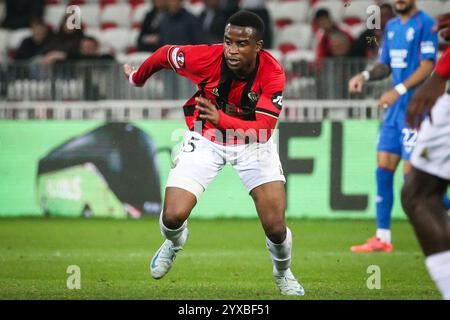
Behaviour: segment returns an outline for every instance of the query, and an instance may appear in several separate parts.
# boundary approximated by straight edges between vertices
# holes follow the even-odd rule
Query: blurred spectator
[[[29,28],[30,24],[33,19],[42,19],[44,11],[44,0],[6,0],[6,15],[4,20],[1,26],[4,28],[11,29]]]
[[[186,10],[183,6],[183,0],[166,0],[168,10],[163,17],[160,26],[160,46],[168,44],[177,44],[181,45],[190,44],[199,44],[205,41],[204,40],[199,20],[193,15]]]
[[[373,58],[377,56],[378,52],[383,36],[385,27],[388,21],[395,16],[392,6],[388,3],[384,3],[380,5],[381,16],[380,21],[381,29],[366,29],[358,38],[354,43],[352,50],[352,55],[358,57],[362,57]]]
[[[87,36],[81,38],[78,56],[72,57],[77,63],[70,65],[62,66],[62,72],[69,70],[71,75],[74,79],[81,79],[83,82],[83,98],[86,100],[97,100],[102,98],[97,78],[106,77],[110,74],[110,64],[96,63],[103,61],[114,61],[114,56],[107,54],[102,54],[100,51],[100,45],[96,38]]]
[[[73,28],[68,21],[71,16],[70,14],[66,14],[63,18],[59,28],[59,31],[49,44],[48,49],[46,54],[43,58],[41,62],[46,65],[51,64],[57,61],[64,60],[68,58],[72,58],[78,56],[79,52],[80,44],[81,40],[84,36],[84,35],[81,29]]]
[[[330,15],[329,11],[326,9],[319,9],[315,14],[313,21],[313,25],[315,25],[318,30],[316,35],[317,39],[316,54],[316,60],[320,61],[324,58],[333,56],[333,53],[331,52],[330,39],[330,35],[334,32],[339,32],[347,37],[351,46],[353,42],[351,34],[341,26],[340,26],[334,21]]]
[[[73,58],[81,60],[113,60],[114,58],[112,55],[108,54],[102,54],[100,51],[100,45],[98,41],[93,37],[86,36],[81,39],[80,44],[79,51],[78,55],[74,56]]]
[[[32,36],[27,38],[23,40],[16,53],[15,59],[20,60],[25,60],[30,59],[36,56],[43,54],[49,44],[54,36],[53,33],[43,21],[38,19],[34,19],[31,23],[31,28]]]
[[[329,35],[329,50],[327,58],[330,57],[334,58],[341,57],[349,57],[351,53],[352,42],[347,35],[339,30],[333,30]]]
[[[223,36],[227,18],[225,14],[221,8],[220,0],[204,0],[205,6],[205,10],[201,13],[200,17],[200,21],[206,42],[210,44],[223,42]]]
[[[160,24],[165,10],[166,0],[153,0],[153,6],[152,10],[147,13],[142,24],[141,30],[138,39],[138,46],[137,44],[138,51],[148,51],[152,52],[158,49],[160,40],[159,36],[160,28]]]
[[[225,15],[227,19],[233,15],[234,13],[238,12],[240,8],[239,5],[240,0],[221,0],[221,6],[223,14]]]
[[[266,7],[264,0],[243,0],[239,3],[241,4],[241,8],[252,12],[258,15],[264,22],[265,28],[263,39],[264,43],[263,47],[267,49],[272,48],[273,44],[273,34],[272,23],[271,18],[269,12]]]

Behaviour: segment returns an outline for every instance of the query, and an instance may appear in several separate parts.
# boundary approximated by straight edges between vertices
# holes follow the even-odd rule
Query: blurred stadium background
[[[308,222],[297,240],[298,246],[325,255],[318,263],[326,264],[326,256],[335,264],[337,255],[347,258],[346,268],[369,265],[369,258],[353,258],[348,251],[348,244],[359,241],[373,229],[375,190],[375,147],[382,111],[376,107],[376,100],[389,86],[389,80],[369,84],[362,95],[349,96],[346,81],[375,61],[381,34],[366,29],[367,9],[370,5],[390,2],[366,0],[340,1],[318,0],[224,1],[181,0],[186,11],[174,13],[178,0],[157,1],[133,0],[6,0],[0,3],[0,130],[0,214],[3,266],[0,271],[1,298],[112,297],[128,298],[119,288],[110,296],[95,290],[108,287],[107,281],[120,281],[115,269],[100,282],[98,274],[90,279],[97,288],[86,295],[71,296],[54,287],[61,284],[49,276],[49,289],[40,282],[32,282],[36,291],[26,291],[24,282],[11,286],[7,279],[19,279],[18,270],[26,271],[22,263],[29,253],[38,262],[34,273],[45,272],[47,260],[52,261],[71,246],[69,239],[78,241],[87,223],[55,219],[51,225],[43,225],[41,220],[8,218],[52,216],[137,218],[146,215],[155,217],[160,211],[165,181],[171,165],[171,150],[180,142],[185,126],[181,106],[195,91],[194,86],[170,71],[162,71],[154,76],[143,89],[131,87],[121,72],[123,62],[138,66],[159,46],[177,40],[178,44],[219,42],[225,19],[241,7],[256,12],[268,23],[265,38],[266,48],[284,64],[287,78],[283,109],[278,128],[279,151],[287,180],[288,218],[318,218],[317,222]],[[338,295],[340,277],[323,278],[313,293],[312,298],[437,298],[436,294],[419,259],[420,253],[397,198],[393,212],[400,245],[405,250],[389,262],[384,256],[381,263],[396,263],[397,270],[390,281],[404,277],[388,295],[363,293],[365,269],[359,274],[360,284],[349,287],[349,295]],[[256,213],[251,200],[232,169],[227,167],[205,193],[192,214],[192,218],[256,218]],[[119,249],[131,264],[142,263],[160,243],[156,218],[146,226],[127,223],[122,228],[95,221],[99,235],[92,230],[86,233],[104,245],[115,240],[106,235],[112,228],[127,245]],[[229,284],[216,292],[204,282],[207,298],[274,298],[271,286],[261,296],[253,294],[258,287],[243,288],[241,293],[226,294]],[[78,256],[87,265],[89,258],[99,254],[106,260],[114,256],[115,252],[103,252],[104,246],[92,247],[92,242],[85,239],[79,243],[91,256],[73,254],[65,257],[61,265]],[[165,287],[162,295],[136,290],[134,298],[190,298],[185,294],[177,297],[177,292],[192,285],[183,281],[175,286]],[[450,0],[418,0],[418,7],[435,17],[444,12],[450,12]],[[80,31],[68,32],[62,30],[66,15],[78,10],[70,6],[77,6],[81,15]],[[224,235],[235,236],[248,227],[247,222],[230,219],[231,224],[222,222]],[[417,266],[412,276],[425,282],[418,292],[409,285],[406,271],[413,262]],[[323,237],[320,247],[314,243],[324,219],[328,219],[326,228],[338,238]],[[332,26],[330,33],[322,31],[317,13],[329,12]],[[152,233],[151,249],[133,248],[147,232]],[[308,262],[304,269],[313,268],[315,273],[307,274],[307,281],[322,277],[320,266]],[[404,178],[398,173],[396,180],[397,196]],[[216,274],[232,272],[216,264]],[[131,229],[137,231],[134,239],[124,240]],[[131,270],[132,277],[140,278],[141,268]],[[202,291],[192,291],[191,297],[202,298]],[[196,225],[200,233],[208,233],[206,226]],[[167,8],[155,12],[156,1]],[[200,282],[201,273],[200,268],[193,278]],[[225,242],[216,245],[227,253]],[[335,288],[336,294],[326,291],[327,286]],[[200,237],[194,241],[201,252]],[[258,230],[256,220],[251,227]],[[303,256],[297,258],[300,266]]]

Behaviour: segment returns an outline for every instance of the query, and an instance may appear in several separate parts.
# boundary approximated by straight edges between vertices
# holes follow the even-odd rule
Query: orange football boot
[[[367,240],[367,242],[361,245],[356,245],[351,247],[351,251],[354,252],[358,253],[375,252],[389,252],[393,251],[393,245],[389,243],[381,241],[380,239],[376,237],[372,237]]]

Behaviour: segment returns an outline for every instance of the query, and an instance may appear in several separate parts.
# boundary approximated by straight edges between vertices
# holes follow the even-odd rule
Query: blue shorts
[[[400,156],[404,160],[410,161],[409,160],[417,139],[417,131],[413,129],[406,127],[399,128],[395,126],[387,125],[383,123],[381,126],[377,146],[377,152],[386,152],[396,154]]]
[[[400,97],[398,101],[386,111],[383,121],[381,125],[378,139],[377,148],[377,152],[386,152],[399,155],[404,160],[410,161],[409,160],[417,139],[417,131],[407,126],[405,121],[406,113],[405,111],[409,103],[411,95]]]

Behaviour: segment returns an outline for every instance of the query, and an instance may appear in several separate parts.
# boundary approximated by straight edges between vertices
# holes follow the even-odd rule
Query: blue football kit
[[[438,49],[438,35],[433,29],[436,23],[429,15],[419,10],[404,23],[397,17],[390,20],[386,26],[384,36],[380,50],[379,61],[390,67],[393,86],[403,83],[418,69],[422,60],[427,59],[436,61]],[[394,104],[387,109],[382,122],[376,151],[397,154],[404,160],[409,160],[417,138],[417,131],[410,128],[406,125],[406,111],[415,90],[411,89],[396,100]],[[391,221],[391,215],[394,199],[393,185],[394,177],[394,172],[386,168],[378,167],[376,171],[377,191],[376,207],[378,234],[390,229]]]
[[[392,82],[393,86],[404,82],[419,68],[421,61],[427,59],[437,61],[438,45],[438,34],[432,29],[437,22],[421,10],[411,17],[407,22],[403,23],[398,17],[390,20],[386,26],[378,61],[391,67]],[[405,121],[406,111],[414,91],[412,88],[405,94],[400,96],[394,104],[386,110],[381,127],[378,143],[377,150],[397,154],[401,156],[403,160],[409,160],[416,139],[417,133],[406,126]]]

